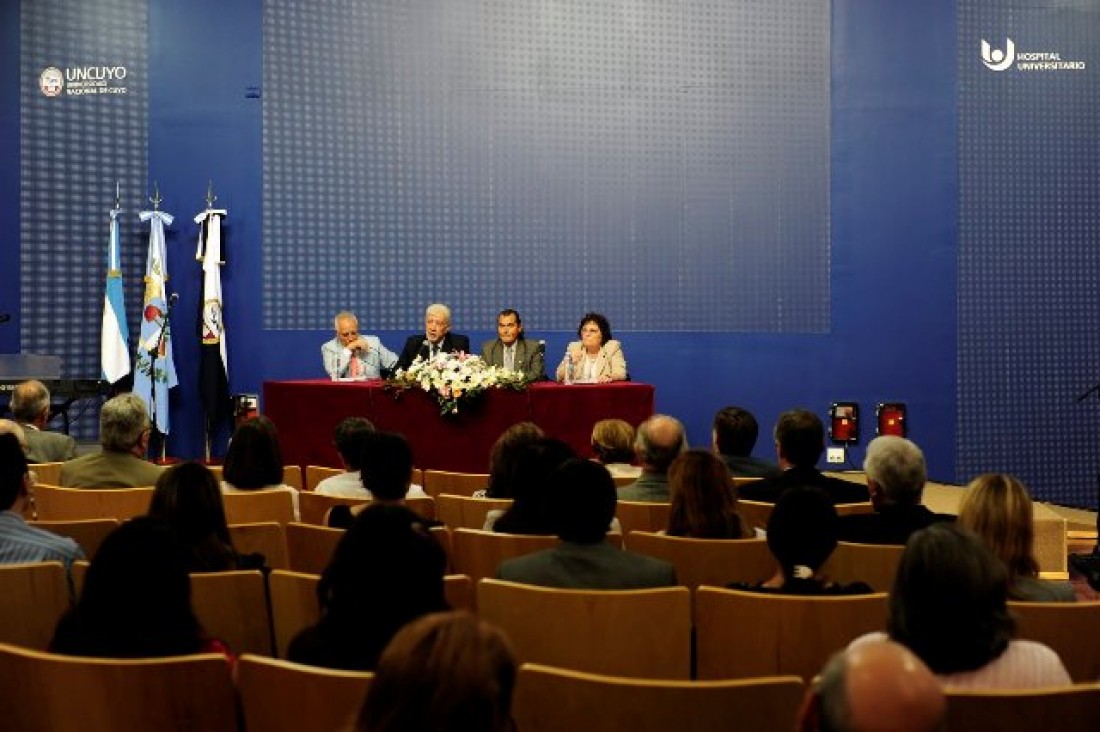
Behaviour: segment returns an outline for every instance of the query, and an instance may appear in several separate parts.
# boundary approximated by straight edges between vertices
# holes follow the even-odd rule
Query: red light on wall
[[[891,435],[905,438],[907,432],[906,407],[904,403],[879,403],[876,408],[877,435]]]
[[[838,402],[831,405],[829,411],[830,423],[829,434],[831,441],[839,443],[856,443],[859,438],[859,415],[858,404],[851,402]]]

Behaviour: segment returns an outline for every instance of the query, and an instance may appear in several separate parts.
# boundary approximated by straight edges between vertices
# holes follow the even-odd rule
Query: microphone
[[[177,302],[179,298],[179,294],[177,293],[172,293],[169,298],[168,302],[169,306]]]
[[[430,354],[431,343],[426,337],[422,342],[421,347],[418,352],[418,357],[427,358],[428,354]]]

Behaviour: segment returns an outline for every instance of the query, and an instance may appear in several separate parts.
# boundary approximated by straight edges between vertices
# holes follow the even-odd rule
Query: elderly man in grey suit
[[[646,502],[670,502],[670,493],[667,472],[670,465],[687,447],[684,427],[680,421],[670,416],[657,414],[644,421],[638,428],[635,438],[635,451],[637,460],[642,468],[642,473],[634,483],[620,489],[618,496],[620,500]]]
[[[28,462],[33,463],[58,462],[69,460],[75,457],[76,448],[74,439],[68,435],[46,431],[51,402],[50,392],[42,382],[37,380],[28,380],[16,386],[12,393],[10,408],[16,421],[22,426],[26,437]]]
[[[556,588],[610,590],[676,586],[675,569],[670,563],[617,548],[606,541],[608,527],[614,515],[617,501],[615,485],[606,468],[592,461],[571,459],[554,471],[551,483],[556,486],[549,496],[551,517],[561,543],[556,547],[501,562],[496,574],[497,579]]]
[[[505,309],[498,314],[497,325],[498,338],[483,343],[481,357],[487,364],[522,372],[529,381],[545,380],[545,357],[544,344],[540,343],[531,344],[524,336],[522,321],[517,311],[513,309]]]

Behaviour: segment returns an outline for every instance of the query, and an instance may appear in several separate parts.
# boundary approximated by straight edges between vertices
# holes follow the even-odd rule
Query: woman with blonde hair
[[[1068,582],[1045,581],[1038,578],[1039,568],[1034,552],[1033,508],[1031,499],[1025,486],[1014,477],[1004,474],[984,474],[974,479],[968,486],[960,507],[958,523],[978,535],[986,546],[1004,563],[1009,575],[1009,598],[1013,600],[1040,601],[1073,601],[1075,597],[1072,587]]]
[[[737,500],[730,472],[724,462],[708,451],[695,449],[687,451],[676,458],[668,470],[671,498],[671,506],[667,535],[703,539],[737,539],[743,536],[742,524],[737,511]]]
[[[634,456],[635,429],[627,422],[621,419],[603,419],[594,424],[590,440],[594,459],[605,466],[613,477],[636,478],[641,474],[641,468],[632,464]]]

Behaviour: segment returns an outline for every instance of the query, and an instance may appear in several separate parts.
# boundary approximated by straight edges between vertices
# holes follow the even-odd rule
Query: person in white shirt
[[[385,348],[376,336],[359,334],[357,317],[352,312],[342,311],[334,317],[335,337],[321,346],[321,350],[325,372],[333,379],[376,379],[393,369],[398,359],[397,355]]]
[[[315,489],[317,494],[371,500],[373,494],[364,486],[361,472],[363,451],[369,435],[375,432],[373,424],[367,419],[360,417],[350,417],[341,421],[336,427],[334,441],[346,472],[322,480]],[[416,484],[410,484],[406,493],[406,498],[428,497],[422,487]]]

